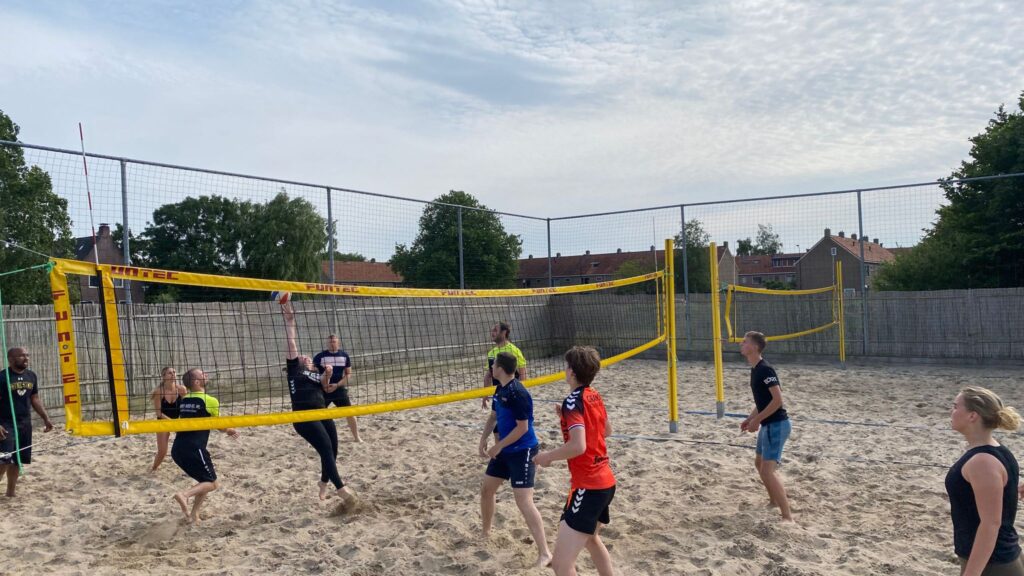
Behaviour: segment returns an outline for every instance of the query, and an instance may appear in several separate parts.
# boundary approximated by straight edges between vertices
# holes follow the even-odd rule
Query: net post
[[[842,266],[842,261],[837,261],[836,265],[837,283],[836,285],[838,309],[839,347],[840,364],[844,370],[846,366],[845,322],[844,301],[844,290]]]
[[[686,335],[686,344],[688,350],[691,345],[691,330],[689,297],[687,241],[686,227],[685,204],[680,204],[681,230],[681,236],[682,264],[684,304],[684,320]]]
[[[678,396],[677,353],[675,307],[674,268],[674,254],[673,245],[674,239],[665,239],[665,271],[666,279],[664,292],[665,296],[666,324],[665,323],[666,344],[668,359],[668,373],[669,429],[670,433],[678,433]]]
[[[110,274],[98,268],[97,273],[99,280],[102,299],[100,307],[104,336],[113,423],[113,435],[119,438],[122,434],[122,426],[127,424],[128,420],[127,392],[125,378],[125,367],[116,304],[116,294]]]
[[[716,401],[716,414],[718,419],[724,418],[725,407],[723,365],[720,308],[719,298],[720,290],[718,278],[717,249],[716,243],[712,242],[709,247],[710,255],[710,297],[712,320],[714,367],[715,371]]]

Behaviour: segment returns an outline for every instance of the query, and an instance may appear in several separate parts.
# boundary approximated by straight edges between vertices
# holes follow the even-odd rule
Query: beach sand
[[[153,436],[93,439],[35,432],[38,444],[15,500],[0,499],[0,533],[7,547],[0,574],[274,574],[315,573],[356,575],[401,574],[511,575],[551,573],[529,568],[536,551],[507,486],[498,493],[496,525],[489,541],[480,538],[478,482],[486,464],[475,453],[485,412],[476,400],[431,408],[360,418],[364,444],[353,444],[343,421],[339,421],[341,476],[361,496],[362,507],[351,515],[331,516],[334,502],[317,500],[318,461],[315,452],[288,426],[243,429],[238,441],[213,432],[209,446],[222,486],[209,496],[201,525],[185,525],[171,495],[193,484],[168,458],[156,475],[147,473],[156,446]],[[618,485],[604,539],[620,574],[714,575],[906,574],[957,574],[943,477],[965,446],[960,436],[949,429],[948,414],[957,389],[970,383],[994,389],[1009,404],[1024,408],[1024,380],[1016,370],[909,366],[778,365],[778,371],[794,426],[781,469],[798,525],[781,524],[752,468],[754,435],[738,433],[738,419],[683,413],[678,434],[668,434],[665,362],[634,359],[602,371],[595,384],[604,397],[616,435],[607,443]],[[553,546],[559,513],[568,491],[568,474],[564,462],[538,472],[536,499]],[[695,363],[681,367],[681,411],[715,411],[711,364]],[[553,406],[565,395],[564,383],[533,388],[538,437],[549,448],[561,442]],[[727,411],[742,414],[750,410],[749,371],[743,363],[726,364]],[[1022,436],[1002,434],[996,436],[1020,457],[1024,452]],[[585,551],[577,564],[581,574],[596,574]]]

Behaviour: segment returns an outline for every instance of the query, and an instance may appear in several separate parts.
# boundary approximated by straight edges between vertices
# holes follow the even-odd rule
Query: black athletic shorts
[[[176,445],[172,449],[172,459],[188,476],[199,482],[213,482],[217,480],[216,472],[208,451],[205,447],[183,446]]]
[[[497,457],[490,460],[485,473],[489,476],[509,480],[513,488],[534,488],[536,466],[532,459],[538,454],[538,447],[528,448],[509,453],[500,453]]]
[[[333,393],[325,394],[326,406],[330,407],[332,403],[337,407],[346,407],[352,405],[349,397],[347,385],[337,388]]]
[[[17,455],[13,453],[16,449],[14,425],[8,422],[2,422],[0,425],[6,430],[7,436],[4,440],[0,441],[0,465],[5,464],[17,464],[18,460]],[[24,448],[20,452],[21,464],[30,464],[32,451],[32,427],[30,422],[28,423],[20,423],[17,428],[18,436],[18,445]]]
[[[564,520],[569,527],[578,532],[593,535],[596,531],[598,522],[606,525],[610,523],[609,506],[614,497],[615,491],[615,485],[606,489],[587,489],[579,488],[571,491],[559,520]]]

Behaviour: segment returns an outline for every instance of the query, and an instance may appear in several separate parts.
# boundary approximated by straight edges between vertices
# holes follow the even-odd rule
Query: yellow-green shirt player
[[[517,368],[515,376],[522,383],[527,377],[527,361],[519,348],[509,340],[510,334],[510,325],[506,322],[498,322],[491,328],[490,336],[495,345],[487,354],[487,370],[484,376],[484,386],[500,386],[498,380],[492,375],[492,370],[496,356],[503,352],[509,352],[517,358]],[[487,408],[491,397],[484,397],[482,401],[482,407]]]

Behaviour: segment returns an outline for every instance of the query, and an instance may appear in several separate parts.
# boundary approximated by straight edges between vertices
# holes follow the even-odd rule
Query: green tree
[[[1021,93],[1017,112],[1009,113],[1001,105],[984,131],[970,139],[972,146],[969,156],[942,186],[948,203],[937,210],[937,220],[918,245],[880,268],[874,280],[874,288],[882,290],[927,290],[1024,286],[1024,177],[964,182],[952,182],[959,179],[1024,172],[1024,92]]]
[[[674,239],[675,255],[674,259],[676,292],[680,294],[684,293],[683,270],[683,255],[685,246],[685,256],[687,276],[689,281],[689,291],[696,293],[710,293],[710,283],[709,254],[710,236],[704,229],[701,221],[693,219],[686,222],[684,229],[686,234],[685,243],[681,234],[676,235]]]
[[[338,251],[334,251],[334,258],[335,262],[366,262],[367,258],[361,254],[355,253],[343,253]],[[330,257],[329,252],[322,255],[322,260],[329,260]]]
[[[774,232],[771,225],[766,225],[758,224],[758,231],[755,238],[755,244],[752,251],[752,255],[771,255],[781,253],[783,248],[779,235]]]
[[[291,198],[282,190],[275,198],[265,204],[253,207],[251,220],[241,231],[242,241],[241,250],[246,275],[258,278],[314,282],[320,279],[322,258],[328,238],[325,219],[319,214],[311,203],[301,198]]]
[[[791,290],[795,289],[795,282],[788,282],[777,280],[772,279],[764,282],[763,287],[768,289],[777,290]]]
[[[163,205],[153,213],[152,223],[148,224],[138,240],[145,249],[145,253],[139,253],[140,263],[157,268],[215,274],[236,274],[242,270],[242,243],[243,231],[247,228],[259,228],[251,221],[255,207],[249,203],[214,195],[187,198],[177,203]]]
[[[648,274],[657,270],[657,268],[653,261],[645,258],[636,260],[629,260],[620,265],[613,275],[613,279],[621,279]],[[657,290],[654,282],[643,282],[643,283],[620,287],[615,290],[619,294],[654,294]]]
[[[71,221],[67,211],[67,201],[54,193],[49,175],[37,166],[27,167],[22,148],[14,146],[1,146],[0,152],[0,239],[49,256],[68,257],[72,255],[74,241],[71,232]],[[0,277],[0,284],[4,304],[45,304],[53,302],[47,275],[41,270]],[[46,257],[13,247],[5,246],[0,249],[0,271],[9,271],[47,262]],[[0,140],[16,141],[20,130],[10,117],[0,111]]]
[[[748,256],[754,254],[754,244],[750,237],[738,240],[737,245],[737,249],[736,256]]]
[[[419,222],[419,232],[412,245],[399,244],[389,262],[393,270],[402,276],[410,287],[451,288],[459,286],[458,205],[471,209],[462,209],[463,255],[465,284],[467,288],[503,288],[514,287],[519,257],[521,253],[521,238],[506,232],[497,215],[491,212],[474,197],[466,192],[453,190],[439,197],[425,208]]]
[[[147,245],[146,241],[137,235],[129,228],[128,231],[129,249],[132,265],[136,266],[143,265],[147,262]],[[122,223],[116,223],[114,229],[111,233],[112,240],[119,253],[123,253],[124,239],[125,235]]]

